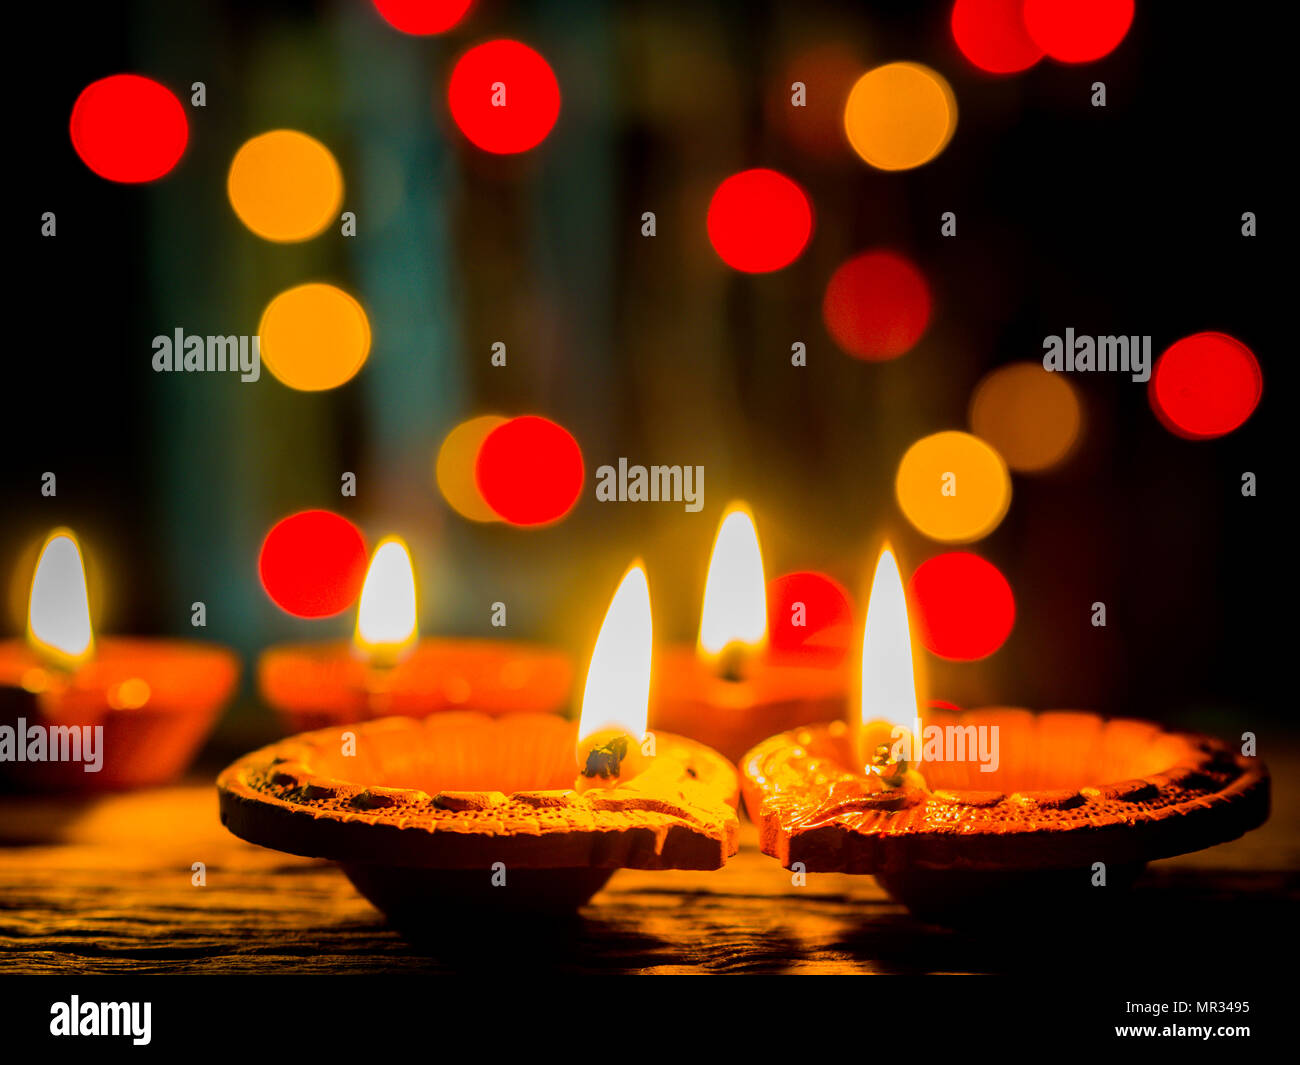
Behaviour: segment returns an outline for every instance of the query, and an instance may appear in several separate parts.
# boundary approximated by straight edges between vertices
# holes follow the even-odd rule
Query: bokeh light
[[[822,160],[840,160],[843,156],[845,134],[843,122],[844,106],[852,87],[860,76],[865,65],[858,48],[842,41],[828,41],[798,51],[787,60],[780,78],[774,79],[767,95],[767,112],[769,120],[804,154]],[[797,81],[804,86],[803,106],[793,106],[792,87]]]
[[[413,35],[432,35],[442,33],[456,25],[464,16],[473,0],[373,0],[374,6],[382,17],[392,26],[402,32]]]
[[[1148,387],[1148,394],[1153,409],[1161,421],[1171,432],[1189,439],[1208,439],[1225,435],[1242,425],[1257,407],[1262,393],[1262,374],[1254,353],[1238,340],[1220,332],[1202,332],[1182,339],[1172,345],[1157,359]]]
[[[915,168],[932,160],[943,151],[955,131],[957,119],[956,99],[947,81],[934,70],[915,62],[894,62],[873,69],[862,76],[851,89],[844,113],[844,126],[852,147],[864,161],[876,168],[889,171]]]
[[[829,282],[823,299],[823,317],[830,335],[840,347],[853,356],[869,360],[891,359],[908,351],[917,343],[927,328],[932,313],[932,300],[929,286],[918,268],[904,256],[888,250],[874,250],[854,257],[837,268]]]
[[[279,129],[251,138],[242,145],[232,161],[227,180],[228,197],[237,216],[253,232],[268,240],[280,242],[302,241],[318,235],[337,217],[343,195],[342,173],[332,153],[316,139],[295,130]]]
[[[489,434],[509,419],[496,415],[482,415],[461,423],[451,430],[440,447],[435,466],[436,481],[442,494],[450,506],[463,517],[478,522],[492,522],[500,520],[498,515],[487,503],[478,487],[475,472],[478,456],[483,442]]]
[[[73,106],[70,123],[71,140],[79,157],[98,176],[121,183],[138,183],[152,181],[168,173],[180,159],[188,143],[188,123],[182,103],[170,90],[152,79],[133,74],[117,74],[92,82],[78,96]]]
[[[850,596],[846,589],[832,578],[822,573],[807,571],[787,574],[769,581],[767,589],[768,631],[768,653],[772,660],[784,664],[825,667],[834,666],[845,658],[853,642],[854,631]]]
[[[544,58],[528,46],[514,40],[495,40],[476,46],[464,54],[456,64],[449,83],[448,100],[453,120],[462,132],[474,145],[488,152],[503,154],[523,152],[539,144],[553,128],[560,112],[560,89],[554,73]]]
[[[988,373],[977,386],[970,405],[970,422],[973,433],[995,447],[1011,469],[1023,472],[1041,472],[1058,465],[1072,452],[1080,436],[1082,421],[1082,410],[1073,385],[1060,374],[1049,372],[1039,363],[1025,362],[1002,367]]]
[[[1061,62],[1082,63],[1102,58],[1118,46],[1128,31],[1134,15],[1134,0],[1025,0],[1023,11],[1024,25],[1031,39],[1048,55]]]
[[[959,431],[944,431],[920,439],[907,450],[899,465],[895,485],[899,505],[910,522],[924,535],[943,542],[968,542],[984,537],[999,524],[1010,505],[1011,485],[1007,466],[996,450],[978,437]]]
[[[713,195],[707,214],[707,229],[710,242],[723,262],[738,270],[753,273],[777,270],[794,261],[806,246],[812,231],[812,209],[805,193],[794,181],[771,169],[751,169],[733,175],[722,182]]]
[[[954,39],[960,50],[975,66],[989,73],[1003,74],[1023,71],[1038,62],[1045,53],[1031,38],[1025,28],[1023,12],[1024,0],[956,0],[952,9],[951,24]]]
[[[259,556],[259,575],[264,589],[277,606],[295,616],[309,618],[333,616],[349,608],[359,595],[365,576],[368,560],[364,539],[356,526],[338,514],[324,510],[310,510],[297,513],[279,521],[266,536]]]
[[[335,388],[351,379],[360,369],[368,357],[371,339],[369,323],[364,310],[352,296],[329,283],[309,283],[289,289],[275,297],[264,311],[259,328],[261,358],[273,375],[287,386],[301,391],[317,391]]]
[[[512,418],[490,432],[479,449],[476,465],[476,481],[483,498],[500,517],[513,525],[526,526],[549,524],[565,516],[576,503],[583,485],[584,469],[581,451],[574,437],[558,424],[537,415]]]
[[[908,599],[912,606],[914,623],[922,643],[933,653],[947,659],[969,661],[986,657],[1000,648],[1011,632],[1015,618],[1015,600],[1010,585],[997,567],[976,555],[966,552],[952,552],[928,559],[915,570],[908,586]]]

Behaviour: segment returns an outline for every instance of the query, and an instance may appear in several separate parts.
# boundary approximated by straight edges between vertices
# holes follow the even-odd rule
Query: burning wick
[[[910,767],[920,760],[911,757],[915,740],[912,732],[904,727],[896,726],[884,721],[873,721],[863,726],[860,742],[866,757],[865,770],[869,777],[874,777],[888,788],[908,786],[928,789],[922,773]]]
[[[752,515],[745,503],[728,504],[718,528],[710,560],[705,589],[698,645],[700,655],[711,662],[716,675],[730,683],[745,680],[751,663],[762,651],[767,639],[766,589],[759,543]]]
[[[574,789],[580,792],[593,788],[616,788],[641,774],[649,767],[651,759],[643,752],[641,744],[631,733],[618,729],[601,729],[578,744],[577,754],[579,773]]]

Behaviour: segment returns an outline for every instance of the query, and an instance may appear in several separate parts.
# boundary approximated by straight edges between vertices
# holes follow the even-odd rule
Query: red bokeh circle
[[[341,516],[326,510],[310,510],[297,513],[279,521],[266,536],[259,556],[259,575],[265,591],[280,608],[298,617],[315,618],[331,616],[344,611],[356,601],[364,581],[368,561],[365,541],[357,527]]]
[[[71,140],[79,157],[98,176],[121,183],[140,183],[154,180],[167,174],[182,157],[188,141],[188,123],[182,103],[168,88],[153,80],[136,74],[117,74],[92,82],[78,96],[73,106],[70,123]]]
[[[908,598],[913,610],[916,629],[922,642],[932,653],[947,659],[969,661],[986,657],[1000,648],[1011,632],[1015,618],[1015,604],[1011,586],[996,566],[969,552],[952,552],[936,556],[922,563],[914,572],[909,583]]]
[[[448,88],[448,100],[452,116],[459,129],[476,146],[488,152],[503,154],[523,152],[536,146],[548,135],[557,120],[560,109],[560,90],[555,74],[545,59],[530,47],[514,40],[494,40],[474,47],[464,54],[455,65]]]
[[[1150,403],[1158,418],[1171,432],[1189,439],[1208,439],[1225,435],[1242,425],[1257,407],[1262,393],[1262,373],[1253,351],[1234,338],[1219,332],[1202,332],[1182,339],[1172,345],[1157,359],[1148,387]]]
[[[951,26],[955,42],[965,57],[977,67],[987,72],[999,74],[1019,72],[1031,67],[1040,60],[1044,52],[1030,37],[1026,30],[1023,15],[1023,0],[956,0],[951,14]]]
[[[485,501],[505,522],[522,526],[542,525],[556,521],[565,516],[576,503],[583,485],[584,467],[580,448],[573,436],[558,424],[537,415],[512,418],[489,433],[480,447],[475,466],[475,480]]]
[[[769,652],[774,661],[811,666],[834,666],[844,659],[853,641],[852,607],[849,593],[833,578],[817,572],[796,572],[778,577],[768,583],[767,592]],[[802,626],[794,624],[795,606],[803,603]]]
[[[823,315],[828,331],[839,346],[852,355],[869,360],[883,360],[896,357],[911,349],[925,332],[931,316],[932,298],[926,279],[911,261],[892,251],[878,250],[861,254],[841,265],[830,278],[823,301]]]
[[[373,0],[374,5],[382,17],[392,26],[402,32],[413,35],[432,35],[444,32],[452,27],[464,17],[473,0]]]
[[[748,273],[770,272],[787,266],[801,254],[811,236],[813,220],[810,202],[798,184],[776,171],[759,168],[737,173],[723,181],[714,193],[707,212],[707,230],[710,242],[722,260],[735,269]]]
[[[1023,13],[1025,27],[1032,41],[1053,59],[1068,63],[1083,63],[1101,58],[1118,46],[1128,31],[1134,15],[1134,0],[1025,0]]]

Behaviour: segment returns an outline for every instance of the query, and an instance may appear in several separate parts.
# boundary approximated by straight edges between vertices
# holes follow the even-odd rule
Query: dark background
[[[892,495],[897,460],[916,437],[965,424],[972,387],[990,367],[1040,356],[1047,333],[1152,334],[1155,353],[1194,331],[1223,330],[1249,345],[1264,367],[1264,400],[1245,427],[1215,442],[1184,442],[1159,426],[1142,386],[1117,373],[1071,377],[1087,403],[1083,443],[1068,465],[1037,477],[1016,476],[1009,515],[976,549],[1004,570],[1017,594],[1018,625],[1002,651],[977,664],[930,663],[932,694],[966,705],[1076,706],[1193,724],[1223,733],[1291,724],[1281,672],[1290,632],[1280,497],[1282,310],[1292,299],[1277,184],[1295,113],[1274,44],[1286,35],[1276,5],[1140,3],[1130,35],[1108,59],[1075,68],[1044,61],[1024,75],[986,77],[956,52],[945,3],[478,1],[460,28],[441,38],[404,37],[362,1],[19,6],[12,10],[9,172],[17,181],[9,292],[0,572],[13,575],[5,631],[20,634],[33,549],[53,525],[72,525],[90,558],[101,632],[189,635],[190,603],[208,603],[207,638],[237,646],[249,666],[267,643],[348,633],[352,615],[314,623],[284,616],[261,592],[255,565],[261,539],[276,519],[305,506],[338,509],[376,538],[399,532],[415,551],[424,633],[488,634],[491,602],[510,604],[509,636],[553,639],[585,657],[619,575],[635,554],[647,559],[659,640],[694,638],[709,546],[724,503],[741,496],[756,510],[768,572],[823,568],[863,595],[882,537],[893,538],[906,570],[943,549],[908,528]],[[790,140],[772,114],[804,49],[830,44],[871,64],[915,58],[949,77],[960,106],[956,138],[934,163],[900,175],[872,171],[847,148],[816,156]],[[332,394],[293,393],[274,380],[152,373],[151,337],[168,332],[253,334],[265,303],[285,287],[312,279],[338,281],[367,307],[375,342],[362,374]],[[540,531],[473,525],[453,513],[433,486],[432,461],[442,437],[463,418],[484,412],[545,414],[572,429],[586,454],[589,487],[567,521]],[[247,137],[283,125],[320,137],[338,156],[360,235],[272,245],[241,226],[224,195],[229,160]],[[564,98],[560,121],[543,146],[521,157],[485,158],[450,125],[443,96],[453,60],[467,46],[500,35],[533,44],[555,68]],[[191,143],[176,171],[151,186],[125,187],[96,178],[75,156],[66,130],[73,100],[90,80],[126,70],[156,76],[187,103]],[[935,289],[936,317],[919,347],[891,364],[861,364],[836,349],[820,319],[821,293],[836,264],[878,244],[901,249],[918,263]],[[815,203],[818,227],[804,256],[776,275],[740,276],[719,263],[704,234],[707,199],[722,177],[749,166],[772,166],[802,183]],[[705,509],[594,502],[594,468],[618,459],[705,465]],[[247,696],[227,721],[227,735],[270,725]],[[939,214],[957,211],[958,239],[939,238]],[[339,497],[341,472],[358,473],[358,498]],[[188,108],[194,80],[207,83],[207,109]],[[509,368],[490,368],[490,345],[507,343]],[[1244,470],[1259,475],[1259,499],[1239,494]],[[58,237],[38,236],[44,210],[57,212]],[[657,211],[658,237],[639,236],[644,210]],[[1244,210],[1257,212],[1260,236],[1239,235]],[[788,365],[793,341],[808,344],[809,366]],[[57,499],[39,495],[45,470],[58,473]],[[1093,601],[1107,603],[1108,627],[1090,626]],[[1095,80],[1107,83],[1108,107],[1089,105]]]

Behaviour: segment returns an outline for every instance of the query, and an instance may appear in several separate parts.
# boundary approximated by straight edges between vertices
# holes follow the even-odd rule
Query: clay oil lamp
[[[889,893],[923,919],[959,926],[1014,914],[1056,912],[1067,902],[1073,917],[1101,911],[1117,894],[1097,889],[1131,885],[1147,862],[1231,840],[1263,822],[1268,816],[1269,780],[1265,767],[1209,737],[1166,730],[1156,724],[1083,712],[998,709],[929,713],[919,721],[903,587],[892,554],[886,549],[876,569],[863,639],[862,716],[854,722],[832,721],[770,737],[748,752],[742,763],[746,807],[759,828],[761,849],[789,868],[801,862],[803,870],[874,874]]]
[[[635,564],[622,579],[602,626],[588,670],[579,723],[551,713],[450,711],[421,718],[391,717],[297,735],[249,755],[224,770],[218,781],[222,822],[239,837],[266,847],[337,860],[357,888],[407,934],[417,939],[463,920],[467,911],[503,916],[534,911],[572,911],[589,900],[617,869],[716,869],[736,852],[738,784],[733,767],[716,752],[680,736],[645,732],[652,646],[650,605],[645,572]]]
[[[407,546],[397,537],[381,540],[372,556],[359,601],[353,640],[285,645],[266,650],[258,663],[258,683],[263,699],[273,708],[287,732],[297,732],[390,715],[422,716],[432,712],[471,707],[479,714],[562,711],[569,703],[573,669],[568,654],[523,642],[481,639],[417,638],[415,579]]]
[[[35,567],[28,604],[26,640],[0,642],[0,780],[22,789],[95,791],[166,783],[185,771],[238,681],[239,661],[231,651],[204,643],[176,640],[94,637],[80,547],[71,530],[57,529],[46,538]]]
[[[791,663],[773,657],[768,648],[766,589],[761,552],[752,514],[742,502],[728,505],[717,531],[708,569],[697,646],[669,648],[658,658],[650,724],[699,740],[736,761],[760,739],[797,726],[844,715],[848,685],[843,669]]]

